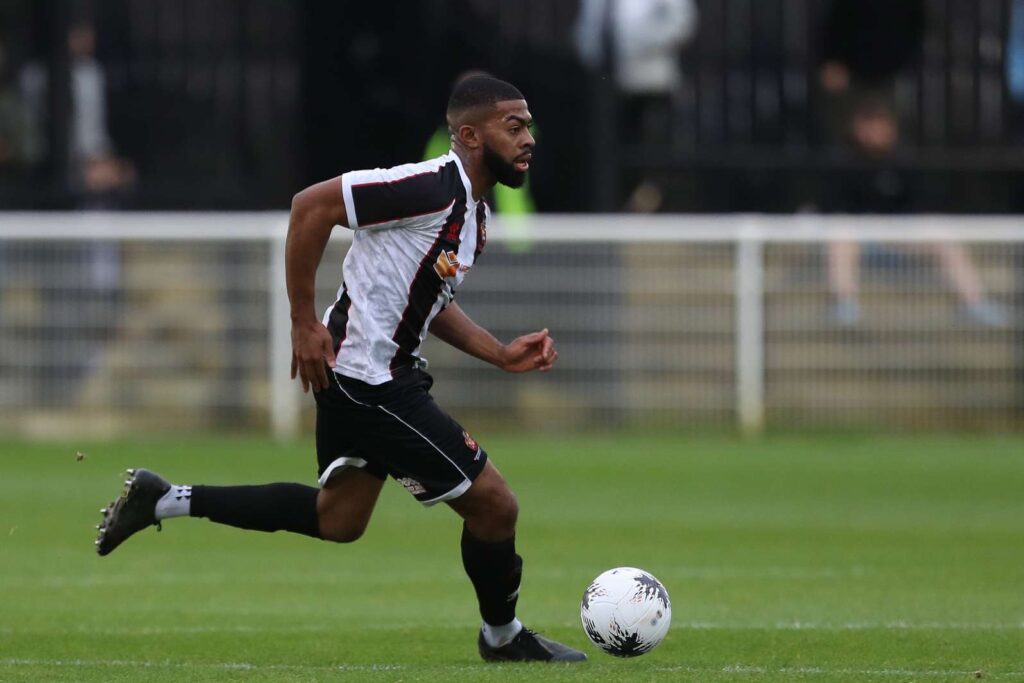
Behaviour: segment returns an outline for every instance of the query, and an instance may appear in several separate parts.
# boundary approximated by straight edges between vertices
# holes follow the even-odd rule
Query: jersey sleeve
[[[444,172],[445,165],[438,160],[413,164],[408,164],[392,168],[351,171],[342,175],[342,190],[349,226],[353,230],[410,227],[427,222],[436,215],[446,212],[452,207],[453,201],[449,179],[451,174]]]

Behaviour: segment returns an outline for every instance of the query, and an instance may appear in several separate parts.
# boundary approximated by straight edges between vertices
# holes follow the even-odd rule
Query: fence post
[[[295,438],[299,432],[301,396],[296,382],[290,379],[291,353],[290,310],[287,295],[285,272],[285,253],[286,235],[282,229],[275,232],[270,240],[267,289],[269,304],[268,339],[269,360],[268,365],[268,383],[270,394],[270,417],[273,436],[280,441]]]
[[[751,435],[759,433],[764,429],[764,314],[763,241],[757,230],[757,225],[752,222],[741,230],[737,239],[735,264],[736,354],[736,392],[738,427],[743,434]]]

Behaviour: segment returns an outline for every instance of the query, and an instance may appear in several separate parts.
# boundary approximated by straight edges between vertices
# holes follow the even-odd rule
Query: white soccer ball
[[[585,591],[581,605],[581,619],[584,630],[591,641],[607,653],[621,657],[635,657],[649,652],[665,638],[671,622],[671,604],[665,586],[649,573],[638,568],[621,567],[606,571],[598,576]]]

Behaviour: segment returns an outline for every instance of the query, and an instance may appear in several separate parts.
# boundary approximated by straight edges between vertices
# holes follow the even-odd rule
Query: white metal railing
[[[784,216],[743,214],[723,215],[550,214],[514,218],[513,234],[509,235],[508,222],[495,215],[493,240],[500,242],[511,239],[539,242],[631,243],[640,242],[737,242],[747,240],[790,243],[854,240],[880,242],[936,242],[956,240],[975,242],[1020,242],[1024,237],[1024,216],[949,216],[945,215],[877,216],[822,215],[810,213]],[[287,224],[286,212],[178,212],[154,213],[110,212],[0,212],[0,239],[63,240],[99,239],[120,240],[230,240],[263,241],[284,236]],[[337,230],[333,239],[347,240],[345,232]]]
[[[621,285],[610,288],[615,296],[630,289],[629,297],[643,299],[648,290],[629,287],[629,278],[644,276],[643,260],[661,255],[660,245],[734,245],[733,282],[722,290],[732,289],[732,330],[715,328],[731,337],[733,346],[733,416],[742,430],[756,432],[766,424],[766,296],[766,259],[787,245],[820,245],[839,242],[918,245],[964,241],[991,249],[993,272],[1015,274],[1016,279],[997,293],[1010,316],[997,344],[1011,349],[1004,364],[1011,374],[1021,370],[1011,348],[1022,339],[1019,313],[1024,222],[1018,217],[961,217],[939,216],[885,217],[807,215],[787,216],[732,215],[728,216],[666,216],[606,215],[538,216],[504,223],[497,217],[488,237],[508,254],[487,255],[463,288],[468,301],[474,297],[475,284],[482,279],[492,309],[521,305],[502,300],[502,288],[517,281],[509,262],[541,272],[556,270],[538,259],[548,250],[556,249],[573,274],[574,245],[602,248],[608,255],[632,248],[634,265],[620,269]],[[283,438],[297,433],[305,405],[296,384],[290,380],[290,331],[284,279],[284,240],[287,222],[286,213],[0,213],[0,245],[80,243],[95,241],[148,244],[174,243],[199,245],[210,242],[260,245],[266,249],[265,282],[244,284],[265,288],[268,311],[266,379],[269,421],[274,433]],[[672,294],[672,262],[658,266],[660,275],[649,289],[652,297]],[[584,276],[579,295],[602,286],[601,266],[578,266]],[[811,285],[794,286],[781,294],[792,299],[804,294],[827,294],[826,286],[818,280]],[[645,379],[635,392],[666,391],[667,404],[675,400],[675,389],[657,388]],[[617,363],[614,351],[587,361],[594,367]],[[607,305],[618,307],[609,315],[610,325],[635,302],[623,301]],[[335,249],[345,249],[350,233],[339,228],[332,239]],[[330,256],[323,280],[336,278],[340,261]],[[557,283],[560,295],[572,297],[572,277]],[[536,278],[521,286],[523,296],[547,282]],[[629,409],[629,398],[615,398],[605,407]],[[489,286],[486,273],[493,268],[499,275]],[[533,257],[521,257],[524,248],[532,249]],[[522,306],[541,307],[525,298]],[[477,404],[498,400],[486,395]],[[617,384],[607,392],[619,396]],[[333,281],[324,283],[329,290],[338,284]],[[571,302],[557,310],[572,310]]]

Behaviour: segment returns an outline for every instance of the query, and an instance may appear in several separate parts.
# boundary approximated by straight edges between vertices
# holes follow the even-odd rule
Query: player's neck
[[[472,188],[473,200],[478,201],[495,186],[496,181],[485,167],[478,157],[473,157],[468,151],[455,144],[451,150],[459,157],[466,174],[470,180]]]

